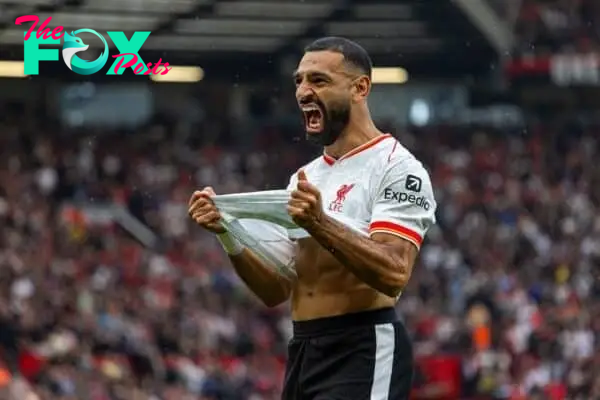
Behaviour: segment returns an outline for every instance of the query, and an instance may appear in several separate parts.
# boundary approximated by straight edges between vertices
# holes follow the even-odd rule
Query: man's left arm
[[[379,291],[391,297],[397,297],[405,287],[411,275],[413,266],[425,234],[435,222],[435,212],[436,206],[429,176],[424,168],[414,160],[414,165],[403,166],[398,164],[390,166],[375,194],[370,227],[370,237],[362,236],[324,213],[321,205],[320,192],[307,179],[303,172],[299,173],[298,189],[292,193],[288,211],[295,221],[310,233],[313,238],[329,251],[347,268],[357,277]]]

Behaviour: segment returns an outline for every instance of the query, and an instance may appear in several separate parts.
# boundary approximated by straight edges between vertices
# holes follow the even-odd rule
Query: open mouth
[[[320,133],[323,129],[323,113],[320,108],[316,105],[312,104],[307,106],[302,107],[302,111],[305,119],[305,123],[306,129],[308,133]]]

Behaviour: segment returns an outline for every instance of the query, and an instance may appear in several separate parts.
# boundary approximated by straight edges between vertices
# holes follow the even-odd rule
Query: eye
[[[312,83],[317,86],[324,86],[327,82],[324,78],[318,77],[312,79]]]

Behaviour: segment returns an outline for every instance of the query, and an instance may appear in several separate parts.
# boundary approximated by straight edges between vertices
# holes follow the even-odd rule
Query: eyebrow
[[[329,79],[333,78],[332,77],[332,74],[328,74],[324,72],[314,71],[308,71],[304,74],[311,76],[323,77]],[[292,75],[293,80],[294,79],[296,79],[301,75],[300,71],[296,70]]]

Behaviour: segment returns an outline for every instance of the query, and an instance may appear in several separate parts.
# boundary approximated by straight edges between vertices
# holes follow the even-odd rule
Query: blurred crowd
[[[576,123],[564,122],[530,127],[525,135],[490,135],[489,131],[467,131],[462,135],[440,128],[417,135],[413,140],[424,160],[431,167],[439,203],[439,229],[432,232],[420,258],[421,264],[411,288],[415,293],[398,302],[403,314],[409,316],[409,326],[414,329],[417,346],[433,352],[455,351],[462,355],[462,398],[557,399],[594,399],[600,397],[600,353],[598,344],[600,329],[600,216],[598,209],[600,202],[600,170],[596,164],[600,142],[599,127],[583,127]]]
[[[1,399],[113,400],[276,399],[279,392],[291,326],[287,306],[267,310],[254,299],[235,276],[216,240],[187,221],[187,200],[194,189],[210,184],[219,193],[281,188],[299,165],[315,156],[319,150],[303,145],[303,135],[273,126],[263,127],[263,141],[246,147],[191,139],[181,142],[167,124],[153,124],[133,134],[110,132],[64,132],[47,121],[6,113],[0,127],[0,391]],[[419,365],[414,394],[416,399],[563,399],[600,399],[600,337],[600,208],[599,128],[566,123],[532,127],[525,133],[510,135],[482,129],[435,127],[393,133],[430,168],[439,205],[439,225],[431,230],[411,283],[397,305],[414,338]],[[102,211],[108,204],[119,206],[151,229],[159,241],[153,249],[144,246],[116,220],[91,215],[90,206]],[[436,360],[449,356],[459,361],[456,377],[446,377]]]
[[[593,0],[523,0],[520,13],[516,25],[516,30],[519,40],[518,50],[527,54],[550,54],[561,51],[572,52],[598,52],[600,44],[600,2]]]

